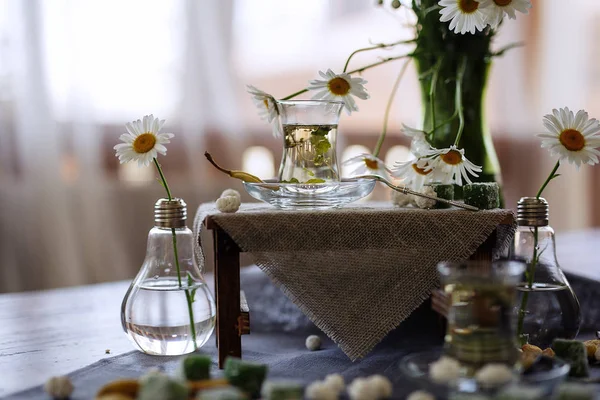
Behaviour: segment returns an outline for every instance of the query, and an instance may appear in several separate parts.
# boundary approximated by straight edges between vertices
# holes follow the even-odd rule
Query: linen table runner
[[[515,225],[500,225],[503,221],[514,220],[512,211],[501,209],[473,212],[456,209],[430,210],[394,207],[388,203],[364,203],[340,209],[317,211],[283,211],[261,203],[246,203],[234,214],[219,213],[212,203],[199,206],[193,227],[199,243],[203,220],[208,216],[234,240],[242,251],[251,253],[256,263],[309,318],[353,360],[363,357],[392,330],[408,317],[431,293],[432,289],[439,285],[436,265],[441,261],[459,261],[469,258],[498,227],[495,255],[501,254],[509,245],[515,230]],[[197,249],[198,263],[202,267],[204,262],[201,244]]]

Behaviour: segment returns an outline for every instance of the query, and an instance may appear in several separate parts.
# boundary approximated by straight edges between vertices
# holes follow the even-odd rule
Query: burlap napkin
[[[440,261],[456,261],[469,258],[503,221],[510,220],[513,211],[502,209],[474,212],[455,209],[445,210],[425,210],[409,208],[396,208],[386,203],[366,203],[340,209],[320,211],[282,211],[261,203],[244,204],[236,214],[220,214],[212,203],[199,206],[194,225],[199,244],[202,222],[210,214],[215,223],[230,235],[242,250],[252,254],[256,263],[291,300],[353,360],[363,357],[392,330],[411,314],[430,294],[432,289],[438,285],[436,266]],[[497,253],[504,252],[514,233],[514,225],[501,227],[497,234]],[[199,265],[203,265],[202,247],[198,246]]]

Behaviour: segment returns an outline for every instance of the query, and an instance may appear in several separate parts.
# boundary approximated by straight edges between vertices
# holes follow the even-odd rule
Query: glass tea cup
[[[521,280],[525,267],[523,263],[512,261],[484,262],[477,261],[467,261],[456,263],[445,262],[438,265],[438,270],[444,290],[450,300],[447,331],[445,337],[445,353],[458,361],[466,368],[465,375],[472,375],[476,370],[489,363],[500,363],[512,366],[518,359],[516,335],[516,317],[515,306],[517,302],[517,286]]]

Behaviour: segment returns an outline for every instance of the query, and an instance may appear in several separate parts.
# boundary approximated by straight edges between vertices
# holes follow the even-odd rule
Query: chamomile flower
[[[486,21],[493,29],[497,28],[506,14],[511,19],[516,19],[516,10],[524,14],[528,14],[528,9],[532,7],[530,0],[480,0],[480,7],[486,16]]]
[[[479,1],[475,0],[440,0],[438,4],[443,8],[440,11],[441,16],[439,21],[444,22],[450,21],[449,29],[454,31],[456,33],[464,34],[468,32],[473,34],[477,31],[483,31],[487,25],[486,22],[486,15],[481,11]]]
[[[145,115],[142,120],[136,120],[125,125],[127,132],[120,136],[120,140],[124,142],[113,147],[116,151],[116,155],[119,159],[120,163],[125,163],[131,161],[137,161],[139,166],[147,166],[156,158],[158,154],[166,155],[167,148],[163,145],[170,143],[170,139],[175,136],[171,133],[158,133],[166,120],[160,120],[152,115]]]
[[[430,152],[429,157],[429,161],[434,168],[433,180],[448,184],[454,183],[462,187],[463,183],[463,178],[468,184],[472,183],[470,176],[479,177],[478,173],[482,171],[481,167],[476,165],[467,159],[464,154],[464,149],[458,149],[454,144],[448,148],[439,150],[435,149]]]
[[[583,110],[578,111],[577,114],[565,107],[558,110],[554,109],[551,114],[545,115],[543,123],[549,133],[537,135],[542,139],[542,148],[548,148],[552,155],[558,155],[560,160],[567,159],[569,163],[573,164],[579,167],[583,164],[588,164],[593,165],[599,162],[600,152],[597,147],[600,147],[600,124],[595,118],[589,119],[588,113]]]
[[[420,191],[426,183],[432,182],[433,172],[433,166],[428,158],[416,158],[405,162],[396,162],[392,169],[391,176],[398,179],[404,179],[404,185],[416,191]]]
[[[427,153],[432,149],[429,143],[426,138],[426,134],[424,131],[412,128],[404,124],[403,125],[402,131],[406,136],[411,137],[411,152],[418,157]]]
[[[252,95],[252,99],[259,111],[258,113],[260,118],[271,124],[273,136],[277,137],[281,136],[281,130],[279,122],[279,112],[277,106],[277,102],[273,96],[263,91],[262,91],[251,85],[247,85],[247,92]]]
[[[350,174],[353,176],[364,175],[375,175],[380,176],[387,179],[388,175],[391,171],[385,164],[382,160],[370,154],[366,153],[363,153],[344,161],[342,165],[349,166],[357,166]]]
[[[319,71],[319,75],[325,80],[313,80],[309,82],[308,90],[317,90],[317,92],[312,99],[334,100],[343,101],[348,115],[353,111],[359,111],[353,96],[365,100],[370,97],[363,85],[368,82],[360,77],[351,77],[348,73],[336,74],[330,69],[325,72]]]

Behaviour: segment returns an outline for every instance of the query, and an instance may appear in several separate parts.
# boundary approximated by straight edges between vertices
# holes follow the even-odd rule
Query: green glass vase
[[[415,10],[419,18],[417,29],[417,44],[414,54],[420,81],[424,120],[423,127],[426,132],[432,132],[428,140],[436,148],[446,148],[454,144],[459,128],[459,119],[456,111],[457,105],[461,105],[464,117],[464,129],[457,147],[465,149],[465,156],[475,164],[481,166],[483,170],[475,182],[496,182],[501,184],[500,167],[485,116],[485,99],[487,83],[493,56],[489,47],[495,32],[488,28],[484,32],[456,34],[448,29],[448,23],[440,22],[438,12],[425,12]],[[460,103],[458,103],[457,90],[460,90]],[[428,2],[435,3],[431,0],[423,0],[423,4]]]

